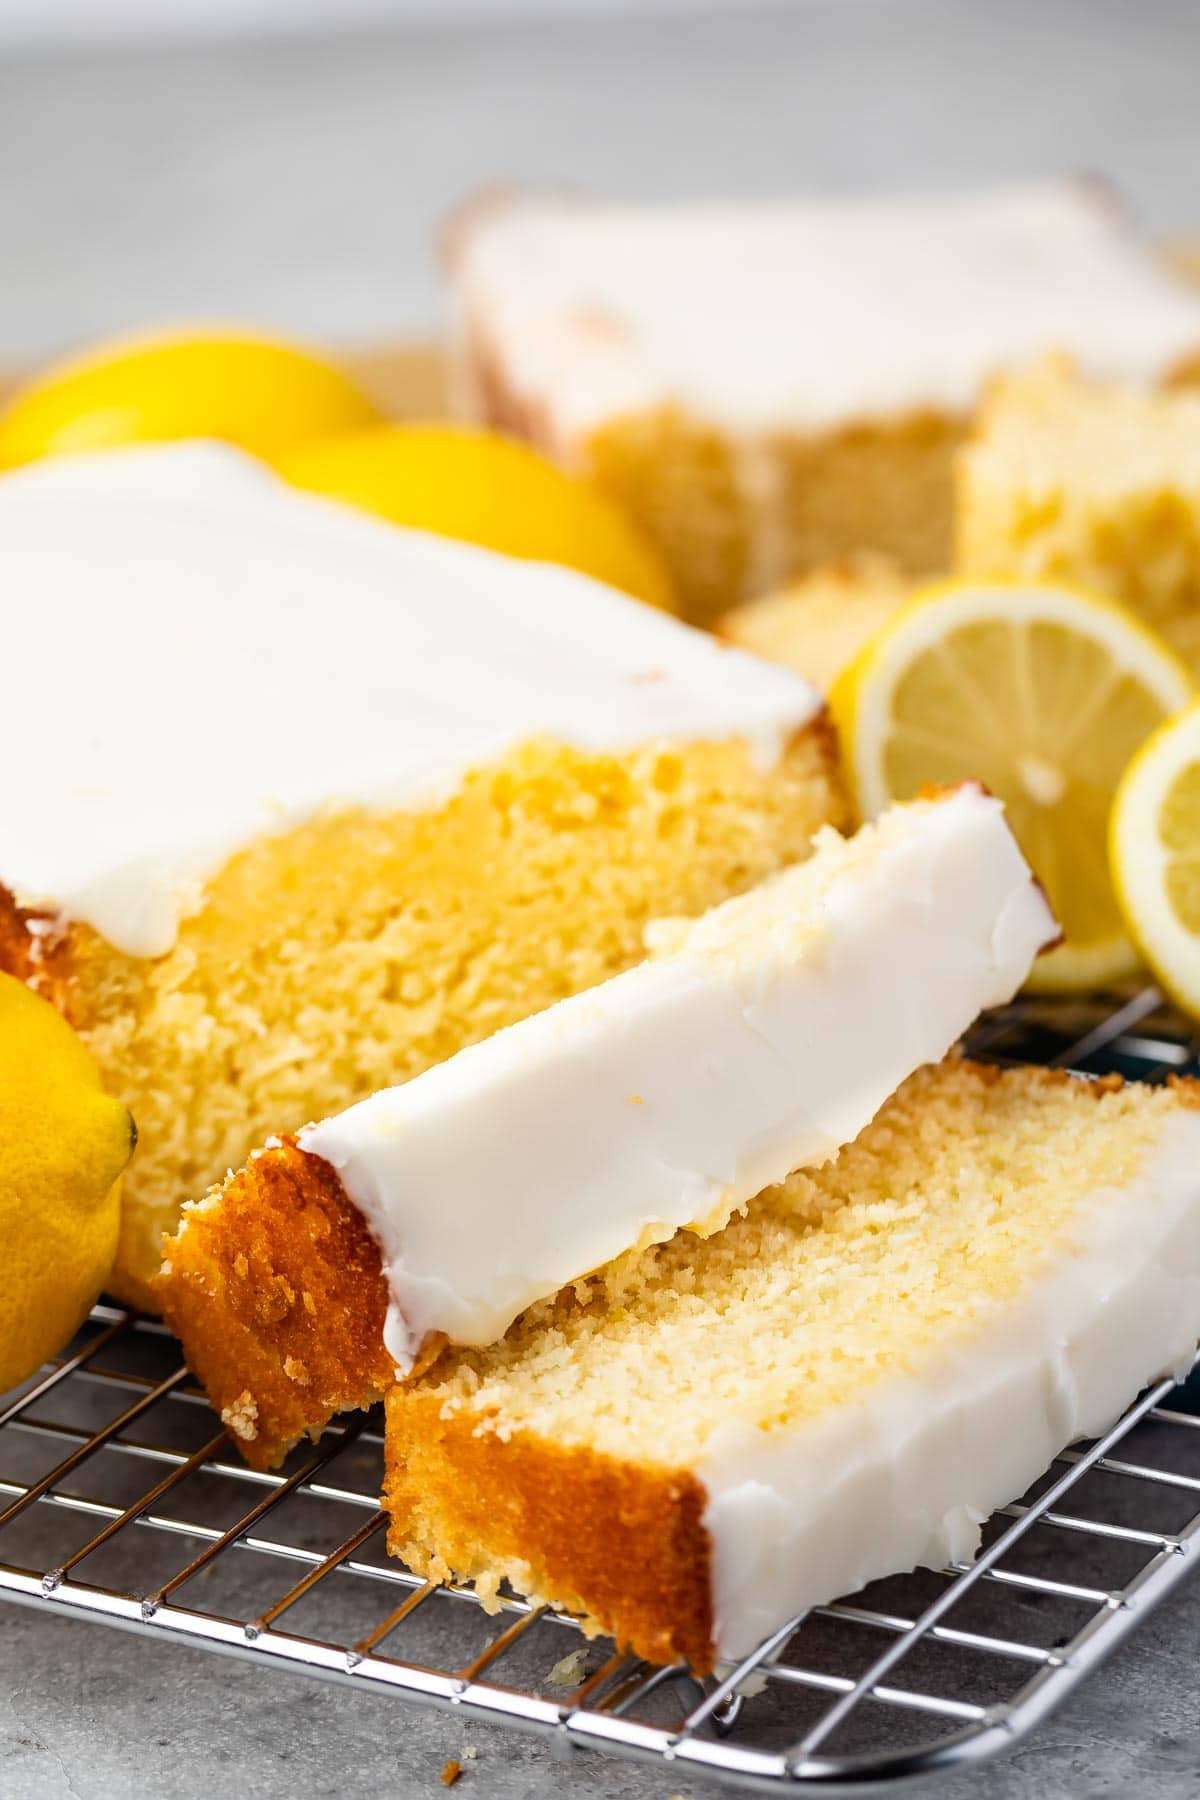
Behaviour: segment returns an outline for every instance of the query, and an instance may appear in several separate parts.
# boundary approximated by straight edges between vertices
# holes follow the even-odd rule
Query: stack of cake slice
[[[499,1338],[522,1310],[622,1255],[686,1228],[707,1234],[798,1165],[822,1163],[850,1142],[912,1070],[943,1055],[982,1007],[1009,999],[1058,928],[993,799],[971,786],[896,808],[848,842],[829,831],[810,860],[693,922],[673,921],[654,932],[657,953],[639,967],[510,1028],[411,1081],[264,1149],[204,1200],[186,1208],[156,1290],[165,1315],[251,1462],[269,1466],[303,1431],[318,1432],[335,1410],[364,1405],[448,1341],[482,1346]]]
[[[974,783],[909,802],[847,840],[835,744],[814,686],[575,575],[406,531],[297,493],[244,456],[197,444],[65,459],[0,480],[0,585],[11,595],[0,674],[0,763],[17,772],[0,805],[0,965],[56,999],[140,1123],[113,1285],[121,1297],[160,1304],[248,1462],[267,1469],[337,1413],[385,1398],[391,1545],[422,1575],[473,1579],[489,1606],[505,1581],[639,1650],[708,1671],[807,1606],[887,1571],[970,1555],[982,1519],[1074,1436],[1101,1428],[1148,1378],[1186,1365],[1200,1332],[1200,1090],[1130,1088],[957,1061],[953,1046],[981,1009],[1011,999],[1058,927],[994,800]],[[816,209],[661,222],[524,202],[473,223],[454,256],[469,365],[485,402],[628,494],[672,552],[697,617],[833,550],[875,544],[898,559],[843,568],[860,607],[809,635],[837,655],[946,544],[948,461],[986,373],[1062,334],[1090,369],[1155,382],[1200,347],[1200,305],[1078,191],[1058,188],[910,208]],[[966,460],[982,548],[1024,536],[1005,510],[1021,417]],[[1123,399],[1122,424],[1195,446],[1195,401]],[[1144,603],[1180,617],[1180,506]],[[726,629],[769,647],[793,621],[789,602]]]
[[[992,799],[972,786],[899,807],[849,842],[829,833],[809,862],[695,922],[663,926],[645,965],[261,1153],[184,1216],[158,1285],[165,1312],[250,1462],[269,1466],[299,1434],[386,1391],[390,1545],[418,1574],[472,1580],[490,1606],[502,1581],[655,1659],[686,1659],[697,1672],[746,1652],[791,1615],[888,1572],[970,1557],[987,1514],[1019,1493],[1072,1438],[1103,1428],[1150,1378],[1186,1367],[1200,1333],[1200,1083],[1152,1089],[939,1059],[979,1008],[1010,997],[1057,928]]]

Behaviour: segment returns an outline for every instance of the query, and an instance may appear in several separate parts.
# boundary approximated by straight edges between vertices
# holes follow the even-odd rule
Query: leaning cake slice
[[[390,1548],[420,1575],[475,1580],[486,1601],[503,1579],[525,1594],[569,1609],[651,1661],[687,1660],[698,1673],[747,1652],[795,1614],[891,1573],[970,1558],[989,1513],[1021,1493],[1069,1441],[1101,1432],[1150,1379],[1187,1369],[1200,1331],[1200,1083],[1153,1089],[953,1061],[916,1073],[853,1144],[822,1169],[795,1174],[706,1241],[685,1235],[529,1311],[498,1345],[446,1353],[425,1375],[388,1393],[386,1502],[391,1514]]]
[[[672,921],[652,934],[656,954],[634,970],[506,1030],[419,1077],[264,1149],[204,1200],[186,1209],[179,1234],[169,1241],[157,1295],[195,1370],[252,1462],[270,1464],[304,1431],[316,1432],[336,1410],[364,1405],[447,1341],[481,1346],[498,1338],[524,1309],[614,1259],[685,1228],[710,1233],[763,1188],[801,1165],[822,1163],[853,1138],[913,1068],[941,1056],[983,1007],[1009,999],[1058,928],[992,797],[971,785],[897,808],[849,841],[829,831],[811,860],[692,922]]]

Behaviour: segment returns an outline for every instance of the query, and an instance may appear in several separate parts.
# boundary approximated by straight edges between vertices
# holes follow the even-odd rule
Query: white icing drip
[[[1100,1189],[1082,1206],[1072,1231],[1013,1304],[981,1302],[975,1318],[916,1358],[907,1371],[874,1382],[861,1400],[790,1430],[763,1431],[746,1422],[726,1422],[712,1434],[698,1468],[709,1496],[704,1519],[711,1540],[715,1646],[720,1658],[739,1658],[792,1615],[891,1573],[971,1559],[978,1547],[981,1525],[998,1506],[1020,1495],[1068,1442],[1103,1432],[1148,1381],[1186,1372],[1200,1336],[1200,1112],[1168,1116],[1153,1154],[1124,1189]]]
[[[421,807],[447,797],[467,771],[535,736],[556,737],[582,748],[614,749],[671,740],[744,738],[765,767],[819,706],[817,694],[792,674],[731,650],[579,574],[407,531],[292,490],[252,459],[214,445],[194,444],[61,459],[0,478],[0,588],[6,599],[0,675],[0,764],[11,773],[0,809],[0,878],[24,900],[88,922],[122,951],[151,957],[172,947],[180,920],[230,854],[260,834],[344,806]]]
[[[940,1058],[982,1008],[1009,999],[1057,928],[993,798],[967,787],[939,801],[914,803],[888,814],[865,855],[838,841],[808,863],[670,933],[670,949],[633,970],[509,1029],[299,1135],[301,1147],[332,1164],[380,1245],[391,1297],[386,1342],[397,1363],[407,1367],[429,1332],[469,1345],[493,1342],[526,1306],[644,1241],[715,1221],[800,1165],[823,1161],[856,1134],[915,1067]]]
[[[569,456],[580,435],[615,417],[673,402],[731,432],[823,429],[930,408],[963,414],[972,407],[987,376],[1051,349],[1066,349],[1095,375],[1153,379],[1200,348],[1200,295],[1169,271],[1101,196],[1080,183],[1063,181],[942,196],[638,209],[529,198],[483,213],[464,226],[455,260],[458,304],[497,352],[507,382],[545,419],[558,451]]]

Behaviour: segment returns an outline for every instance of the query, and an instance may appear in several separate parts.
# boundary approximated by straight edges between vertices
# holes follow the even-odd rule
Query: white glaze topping
[[[1053,348],[1068,350],[1090,374],[1153,380],[1200,347],[1200,296],[1135,236],[1106,197],[1080,182],[1057,182],[937,196],[638,209],[529,197],[464,220],[453,260],[456,310],[500,364],[506,381],[536,412],[561,455],[579,449],[577,438],[608,419],[672,402],[730,432],[824,429],[927,407],[961,413],[972,407],[987,376]]]
[[[762,1431],[745,1422],[726,1422],[713,1433],[697,1470],[709,1496],[704,1518],[711,1542],[715,1645],[719,1658],[740,1658],[793,1615],[893,1572],[971,1560],[978,1547],[981,1525],[998,1506],[1018,1497],[1072,1439],[1100,1435],[1149,1381],[1188,1370],[1200,1335],[1200,1112],[1169,1114],[1155,1149],[1132,1182],[1092,1193],[1069,1234],[1014,1302],[985,1304],[969,1329],[942,1334],[904,1370],[875,1381],[861,1399],[790,1430]]]
[[[408,1366],[429,1332],[477,1346],[496,1340],[522,1309],[629,1249],[687,1226],[716,1227],[738,1206],[800,1165],[822,1162],[857,1134],[914,1068],[941,1057],[982,1008],[1009,999],[1058,928],[1008,829],[999,803],[973,786],[942,798],[900,806],[849,844],[829,832],[814,858],[690,923],[671,922],[651,960],[589,992],[575,996],[300,1134],[300,1147],[333,1165],[380,1246],[391,1297],[385,1341],[400,1367]]]
[[[423,807],[447,796],[467,771],[538,735],[605,750],[675,739],[746,739],[765,765],[820,706],[818,696],[795,675],[728,648],[581,575],[400,529],[291,489],[256,461],[215,445],[193,444],[65,458],[0,477],[0,586],[6,610],[0,670],[0,764],[9,774],[0,808],[0,878],[24,901],[88,922],[121,951],[151,957],[172,947],[180,920],[230,854],[258,835],[338,807]]]

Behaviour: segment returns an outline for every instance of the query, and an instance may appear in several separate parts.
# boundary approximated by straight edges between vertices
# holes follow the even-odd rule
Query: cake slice
[[[889,558],[861,551],[817,568],[782,589],[745,602],[722,616],[715,624],[716,633],[726,641],[795,670],[826,695],[838,676],[913,591],[913,581]]]
[[[1009,999],[1058,928],[992,797],[970,786],[894,809],[848,842],[829,832],[812,859],[700,918],[657,927],[649,962],[478,1044],[414,1080],[264,1149],[206,1199],[185,1209],[179,1233],[167,1241],[158,1297],[190,1363],[252,1462],[269,1466],[304,1431],[317,1432],[334,1411],[367,1403],[446,1340],[481,1346],[499,1337],[523,1309],[615,1258],[686,1228],[712,1232],[761,1189],[801,1164],[822,1162],[851,1140],[913,1068],[941,1056],[983,1007]]]
[[[268,1135],[341,1108],[639,960],[646,920],[667,913],[695,914],[806,855],[815,828],[844,815],[834,747],[818,694],[794,676],[728,649],[584,577],[398,528],[289,488],[260,464],[218,446],[181,445],[58,460],[0,478],[0,588],[8,597],[0,668],[0,760],[11,773],[0,800],[0,965],[58,1000],[139,1124],[139,1150],[126,1178],[114,1292],[144,1306],[182,1200],[219,1179]]]
[[[1023,580],[1060,579],[1124,601],[1166,638],[1200,676],[1200,394],[1187,388],[1150,393],[1126,384],[1090,382],[1061,357],[995,383],[957,468],[956,559],[965,572]]]
[[[795,1174],[706,1241],[685,1235],[532,1309],[491,1349],[447,1351],[425,1375],[388,1392],[386,1503],[391,1515],[390,1546],[419,1576],[475,1580],[486,1601],[502,1579],[532,1598],[565,1607],[651,1661],[685,1660],[699,1673],[750,1650],[791,1616],[891,1573],[971,1558],[989,1513],[1020,1494],[1071,1440],[1103,1431],[1149,1380],[1188,1368],[1200,1330],[1200,1083],[1154,1089],[954,1061],[916,1073],[857,1140],[823,1168]]]
[[[468,207],[448,235],[447,260],[455,323],[452,350],[464,411],[523,434],[569,467],[592,474],[638,518],[665,551],[691,617],[707,622],[741,599],[775,589],[803,570],[862,548],[887,553],[911,573],[943,570],[950,561],[953,457],[987,378],[1056,347],[1076,355],[1091,374],[1154,382],[1200,359],[1200,293],[1137,236],[1101,188],[1060,180],[1029,186],[916,197],[633,208],[518,193]]]

